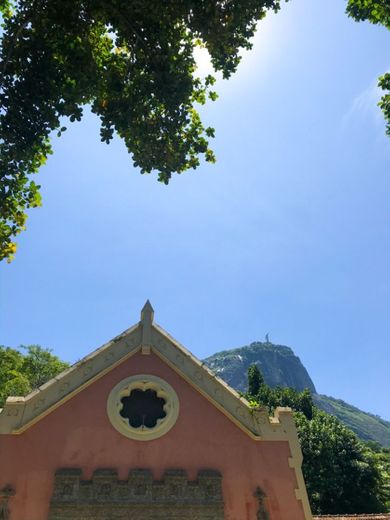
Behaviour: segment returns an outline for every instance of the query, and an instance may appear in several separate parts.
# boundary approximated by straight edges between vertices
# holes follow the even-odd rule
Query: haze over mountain
[[[242,392],[247,391],[247,371],[249,366],[254,363],[259,367],[267,384],[272,387],[280,386],[285,387],[291,387],[299,391],[307,388],[311,391],[315,404],[323,410],[336,416],[347,426],[351,429],[363,440],[373,440],[384,446],[390,446],[390,423],[380,417],[361,410],[339,399],[317,393],[313,382],[303,364],[290,347],[272,344],[271,342],[254,342],[247,346],[219,352],[203,360],[210,369],[235,389]]]

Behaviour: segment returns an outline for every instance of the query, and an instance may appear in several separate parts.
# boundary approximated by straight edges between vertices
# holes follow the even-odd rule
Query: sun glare
[[[253,76],[262,73],[272,65],[272,61],[275,53],[275,42],[286,36],[286,28],[281,20],[277,20],[273,13],[269,13],[266,19],[261,21],[258,25],[258,29],[252,40],[253,48],[249,50],[240,49],[241,60],[236,73],[232,78],[238,80],[247,80],[249,76]],[[197,46],[194,50],[194,55],[197,68],[195,75],[198,77],[203,78],[210,74],[215,75],[218,80],[222,79],[222,75],[214,71],[211,61],[209,52],[206,48]]]
[[[203,78],[210,74],[214,74],[214,70],[211,62],[210,55],[207,49],[203,47],[196,46],[194,50],[194,56],[196,63],[197,68],[195,74],[198,77]]]

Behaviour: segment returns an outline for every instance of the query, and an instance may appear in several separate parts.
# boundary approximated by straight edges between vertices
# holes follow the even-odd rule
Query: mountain
[[[332,397],[320,394],[313,394],[314,403],[323,410],[337,417],[347,426],[357,434],[361,439],[366,441],[370,440],[374,440],[383,446],[390,447],[390,422],[383,419],[379,416],[365,412],[352,405],[351,405],[340,399],[336,399]]]
[[[307,371],[299,359],[294,353],[290,347],[268,343],[254,342],[248,346],[220,352],[213,355],[204,360],[210,369],[234,388],[242,392],[247,391],[247,371],[249,366],[254,363],[258,365],[264,377],[267,384],[272,387],[281,386],[288,386],[300,391],[308,388],[312,393],[316,393],[315,387]]]
[[[299,391],[307,388],[311,391],[315,404],[321,409],[338,417],[345,425],[351,429],[363,440],[373,440],[384,446],[390,447],[390,423],[380,417],[361,410],[339,399],[324,395],[317,394],[315,386],[306,369],[290,347],[273,344],[269,342],[254,342],[248,346],[219,352],[205,359],[206,365],[215,373],[238,391],[245,392],[247,388],[247,371],[249,366],[254,363],[258,365],[267,384],[272,387],[280,386],[291,387]]]

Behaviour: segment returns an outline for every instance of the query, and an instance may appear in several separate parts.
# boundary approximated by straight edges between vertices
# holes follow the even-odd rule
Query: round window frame
[[[110,392],[107,402],[107,411],[108,417],[112,425],[118,432],[127,437],[134,440],[147,441],[156,439],[164,435],[173,427],[177,420],[180,406],[179,399],[175,391],[169,383],[162,379],[156,376],[148,374],[141,374],[128,377],[118,383]],[[133,389],[139,389],[143,391],[152,390],[156,392],[157,397],[165,399],[165,405],[162,407],[166,414],[165,418],[157,419],[156,425],[151,428],[141,426],[137,428],[133,427],[129,424],[129,420],[121,416],[120,412],[123,407],[122,398],[130,396]]]

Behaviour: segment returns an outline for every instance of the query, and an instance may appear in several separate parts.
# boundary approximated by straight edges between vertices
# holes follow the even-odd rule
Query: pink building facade
[[[153,321],[153,310],[148,302],[142,311],[140,322],[25,398],[10,397],[0,415],[0,518],[12,520],[119,519],[135,518],[143,520],[166,518],[201,520],[308,520],[312,519],[301,469],[301,453],[291,412],[280,408],[271,419],[264,410],[251,410],[246,401],[214,375]]]

